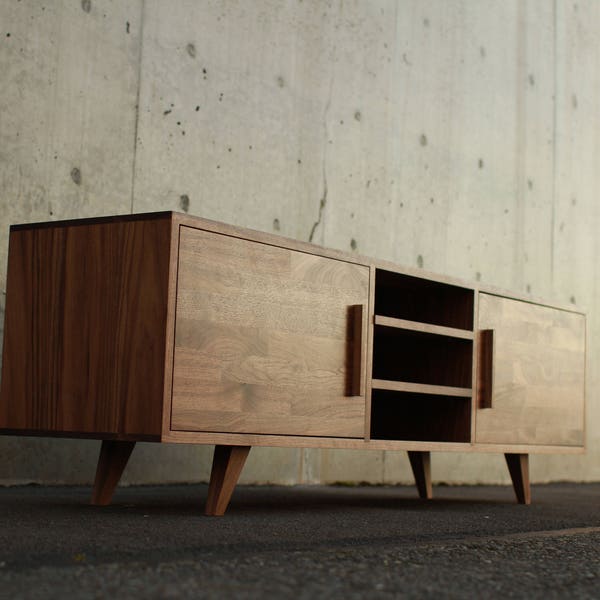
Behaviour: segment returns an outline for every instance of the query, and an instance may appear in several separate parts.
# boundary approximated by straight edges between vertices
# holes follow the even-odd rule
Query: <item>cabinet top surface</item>
[[[162,219],[171,220],[173,224],[198,228],[271,245],[285,247],[293,250],[326,256],[351,263],[360,264],[401,274],[460,287],[479,292],[515,299],[534,304],[542,305],[584,315],[586,311],[580,307],[559,303],[538,297],[500,288],[492,285],[482,285],[455,277],[437,274],[420,268],[409,267],[382,259],[375,259],[358,254],[333,249],[270,233],[263,232],[174,211],[160,211],[147,213],[126,214],[43,222],[16,224],[10,226],[10,232],[38,229],[84,226]]]

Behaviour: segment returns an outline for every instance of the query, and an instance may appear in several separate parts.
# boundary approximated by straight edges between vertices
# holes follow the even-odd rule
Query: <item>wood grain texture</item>
[[[159,439],[161,426],[169,261],[170,219],[166,217],[147,220],[128,220],[61,226],[13,227],[10,237],[2,385],[0,395],[0,429],[71,432],[75,435],[95,433],[112,437],[137,435]]]
[[[103,440],[102,442],[91,500],[92,505],[104,506],[110,504],[112,497],[133,450],[136,442],[130,441]]]
[[[217,445],[215,448],[205,511],[206,516],[223,516],[229,504],[233,492],[251,448],[250,446],[227,446]]]
[[[364,436],[365,397],[351,395],[354,350],[352,306],[368,304],[369,268],[362,266],[189,228],[182,226],[180,235],[172,412],[172,429],[222,432],[355,437]],[[366,343],[366,319],[364,321],[360,344]]]
[[[403,392],[409,392],[430,395],[439,395],[447,397],[462,397],[469,398],[473,395],[471,388],[461,388],[455,387],[401,382],[386,380],[372,379],[372,388],[375,390],[385,390]]]
[[[409,451],[408,455],[411,467],[414,477],[419,496],[422,499],[431,499],[433,496],[432,490],[431,467],[431,453],[427,451]]]
[[[171,431],[163,437],[163,442],[178,443],[265,446],[270,447],[325,448],[356,450],[384,450],[397,451],[418,450],[422,451],[477,452],[501,454],[507,452],[515,453],[546,454],[558,453],[572,455],[582,455],[585,451],[582,447],[562,446],[491,444],[477,444],[465,442],[442,441],[398,440],[372,439],[367,441],[363,439],[278,435],[243,434],[188,431]],[[468,440],[469,431],[467,423],[466,434]]]
[[[519,454],[506,453],[505,457],[518,503],[528,505],[531,503],[531,497],[529,471],[529,459],[528,454],[521,453]]]
[[[375,325],[376,325],[424,333],[470,340],[474,340],[474,333],[470,331],[454,328],[428,324],[390,317],[375,315]]]
[[[582,315],[481,293],[479,305],[479,329],[494,329],[495,349],[493,370],[494,386],[492,409],[478,409],[476,419],[476,442],[481,443],[506,444],[533,444],[567,446],[583,446],[585,363],[585,319]]]

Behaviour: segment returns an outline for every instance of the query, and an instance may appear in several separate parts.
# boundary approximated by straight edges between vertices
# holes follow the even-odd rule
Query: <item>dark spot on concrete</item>
[[[187,52],[190,57],[195,58],[196,56],[196,48],[194,44],[192,43],[188,43],[186,47]]]
[[[530,179],[527,180],[528,189],[531,190],[533,189],[533,181]]]
[[[301,159],[297,159],[297,164],[302,164],[302,163]]]
[[[350,242],[350,246],[352,250],[356,250],[357,247],[357,243],[355,239],[353,237]]]
[[[485,47],[481,46],[480,49],[480,56],[483,58],[487,57],[486,56],[486,51]]]
[[[481,281],[481,274],[480,272],[476,272],[475,277],[477,281]]]
[[[419,268],[423,268],[424,262],[423,256],[422,255],[418,255],[417,258],[417,265]]]
[[[80,185],[82,180],[81,172],[79,168],[75,167],[71,170],[70,174],[73,181],[76,185]]]
[[[220,93],[219,98],[219,102],[221,102],[223,98],[223,93]]]
[[[197,113],[200,109],[200,107],[198,104],[195,108],[195,110]]]
[[[427,137],[425,134],[421,134],[420,139],[420,145],[424,147],[425,146],[427,145],[428,141]]]
[[[357,110],[356,112],[355,110],[354,116],[355,120],[360,122],[362,118],[362,116],[361,112]]]
[[[572,94],[572,98],[571,99],[572,103],[572,107],[575,109],[577,109],[578,105],[578,100],[576,95],[574,94]]]
[[[167,115],[171,113],[173,111],[170,109],[166,110],[163,113],[163,115]]]
[[[221,168],[219,164],[218,166],[217,164],[216,169],[220,169]]]
[[[561,222],[559,228],[559,232],[563,232],[565,224],[563,223],[565,222]]]
[[[275,218],[273,221],[273,226],[274,230],[279,231],[280,231],[280,224],[279,219]]]
[[[429,27],[430,23],[430,20],[428,18],[424,18],[423,23],[423,24],[425,27]]]
[[[183,135],[181,136],[185,136],[186,134],[185,130],[182,130],[181,134]]]
[[[405,52],[402,56],[403,62],[409,66],[412,66],[412,63],[408,60],[407,55]]]
[[[509,209],[507,208],[504,209],[504,214],[508,214],[509,213]]]
[[[8,32],[6,35],[7,38],[10,38],[11,36],[10,32],[9,34]]]
[[[433,197],[430,198],[430,203],[433,204],[434,204],[434,200],[435,201]]]
[[[188,195],[184,194],[180,196],[179,203],[180,207],[183,211],[187,213],[189,211],[190,199]]]
[[[535,79],[533,74],[529,74],[528,79],[530,85],[533,86],[535,85]]]
[[[527,283],[526,288],[527,293],[531,293],[531,286],[532,285],[528,284]]]
[[[572,295],[570,298],[570,302],[573,304],[576,304],[576,300],[575,296]]]
[[[350,218],[354,218],[355,217],[355,213],[353,211],[350,216],[352,217]]]
[[[129,34],[130,32],[130,23],[128,20],[126,23],[126,33]]]
[[[344,123],[343,119],[342,121],[341,119],[339,123],[341,124],[339,125],[341,125],[345,124]]]
[[[366,188],[368,189],[370,187],[371,181],[372,180],[368,180],[366,183]]]
[[[404,207],[404,203],[402,202],[400,202],[400,208],[403,208]]]
[[[478,167],[479,169],[483,169],[484,165],[484,163],[483,159],[480,158],[478,161]]]
[[[228,147],[228,152],[231,153],[232,152],[232,148],[230,147]]]
[[[84,12],[89,13],[90,13],[91,9],[91,0],[81,0],[81,6]]]
[[[576,197],[572,197],[571,201],[571,205],[574,206],[577,204],[577,200]]]
[[[252,150],[253,148],[252,144],[251,146],[250,144],[248,147],[249,150]]]
[[[177,125],[180,126],[181,125],[181,121],[177,121]]]
[[[281,88],[283,88],[285,85],[285,81],[283,77],[282,76],[278,76],[277,79],[277,85]]]

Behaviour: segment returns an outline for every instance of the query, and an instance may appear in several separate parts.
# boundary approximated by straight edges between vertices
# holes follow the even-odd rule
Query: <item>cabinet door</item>
[[[171,429],[175,430],[290,435],[364,437],[365,399],[364,395],[366,320],[358,315],[366,313],[369,285],[369,267],[211,232],[181,226],[178,273]]]
[[[582,446],[584,441],[585,320],[584,315],[486,294],[479,294],[479,329],[493,331],[488,344],[480,344],[480,352],[490,351],[488,363],[492,367],[488,377],[481,369],[486,360],[479,360],[479,406],[476,419],[476,442],[483,443]],[[488,408],[481,408],[482,397],[491,392],[483,403]],[[480,388],[490,385],[488,391]]]

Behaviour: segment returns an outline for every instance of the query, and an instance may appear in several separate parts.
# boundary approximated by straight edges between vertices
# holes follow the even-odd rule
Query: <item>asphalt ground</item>
[[[600,598],[600,484],[554,484],[532,487],[533,505],[518,506],[509,487],[434,487],[434,501],[419,501],[413,487],[261,486],[238,486],[225,518],[206,517],[201,513],[208,488],[202,485],[119,487],[111,507],[89,507],[90,488],[25,486],[0,489],[0,598],[11,598],[471,598]]]

